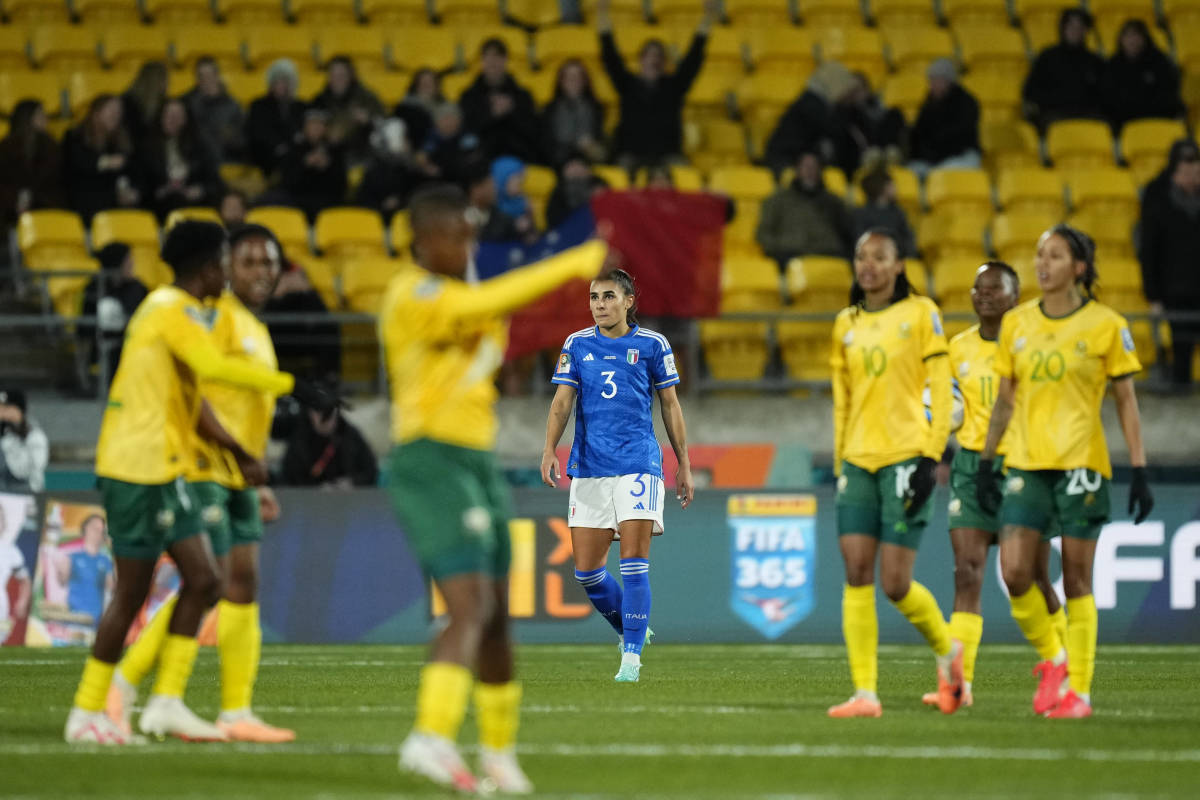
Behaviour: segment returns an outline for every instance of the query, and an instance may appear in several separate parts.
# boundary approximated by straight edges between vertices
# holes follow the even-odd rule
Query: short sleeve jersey
[[[661,449],[655,437],[651,413],[654,392],[680,383],[673,353],[667,339],[659,333],[634,325],[626,335],[615,338],[604,336],[596,326],[576,332],[565,341],[552,378],[553,383],[571,386],[577,390],[574,439],[566,473],[573,478],[607,477],[641,473],[662,477]]]
[[[995,363],[996,375],[1015,380],[1016,390],[1011,426],[1015,435],[1009,443],[1006,464],[1023,470],[1063,470],[1086,468],[1111,478],[1111,466],[1101,418],[1101,406],[1109,380],[1135,374],[1142,369],[1126,319],[1110,308],[1091,299],[1066,317],[1052,318],[1043,313],[1039,299],[1023,304],[1003,317]]]
[[[968,450],[981,451],[985,445],[992,411],[996,400],[999,378],[995,375],[994,364],[998,342],[986,340],[980,335],[980,326],[976,325],[954,337],[950,342],[949,348],[952,371],[963,399],[963,423],[956,435],[960,446]],[[1005,454],[1011,431],[1002,438],[997,454]]]
[[[113,563],[110,557],[104,553],[90,554],[81,549],[71,554],[70,559],[71,568],[68,592],[68,603],[71,610],[90,614],[94,619],[98,620],[103,610],[103,602],[107,577],[113,570]]]

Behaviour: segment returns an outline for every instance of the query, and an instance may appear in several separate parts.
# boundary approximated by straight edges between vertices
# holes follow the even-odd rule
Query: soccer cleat
[[[616,682],[638,682],[640,674],[640,664],[622,663],[617,674],[613,677]]]
[[[469,770],[454,743],[447,739],[434,735],[412,732],[401,746],[399,754],[399,765],[401,769],[426,778],[437,784],[465,793],[481,793],[481,783]]]
[[[939,695],[937,691],[925,693],[922,697],[922,703],[927,706],[934,707],[939,707]],[[973,706],[973,696],[972,692],[964,687],[961,706],[964,707],[969,707]]]
[[[1091,705],[1070,689],[1055,708],[1046,714],[1047,719],[1078,719],[1090,717],[1092,713]]]
[[[71,744],[93,744],[111,746],[118,746],[144,743],[144,739],[123,730],[103,712],[90,712],[76,707],[71,709],[64,730],[64,740]]]
[[[858,717],[877,718],[882,716],[882,707],[880,701],[857,694],[847,701],[829,708],[827,713],[830,718],[854,718]]]
[[[296,736],[294,731],[269,725],[260,719],[249,710],[245,709],[233,712],[222,712],[215,725],[232,741],[263,743],[283,743],[295,741]]]
[[[181,698],[158,695],[152,695],[139,719],[139,728],[145,734],[160,737],[171,735],[187,741],[228,741],[228,736],[217,726],[202,719],[185,706]]]
[[[949,656],[948,663],[938,663],[938,706],[940,711],[945,714],[952,714],[960,707],[963,701],[964,690],[963,665],[963,646],[960,640],[954,639],[952,643],[952,647]]]
[[[106,705],[106,713],[109,719],[114,723],[127,735],[132,734],[131,718],[137,699],[137,688],[132,685],[116,669],[109,689]]]
[[[1032,673],[1039,678],[1039,684],[1033,699],[1033,709],[1035,714],[1043,715],[1055,709],[1060,703],[1064,683],[1068,675],[1068,666],[1066,660],[1056,666],[1052,661],[1044,661],[1037,664]]]
[[[519,765],[512,749],[496,750],[484,747],[480,753],[479,769],[484,783],[490,783],[499,793],[527,795],[533,793],[534,787]]]

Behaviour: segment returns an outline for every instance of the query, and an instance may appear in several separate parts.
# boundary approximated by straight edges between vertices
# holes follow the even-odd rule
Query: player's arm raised
[[[541,463],[541,474],[543,483],[554,488],[562,475],[561,468],[556,453],[557,446],[566,428],[576,396],[576,389],[570,385],[559,384],[551,404],[546,427],[546,438]]]
[[[675,385],[659,390],[661,413],[666,432],[679,464],[676,477],[677,495],[682,507],[686,509],[694,497],[694,484],[687,447],[687,437],[686,426]]]

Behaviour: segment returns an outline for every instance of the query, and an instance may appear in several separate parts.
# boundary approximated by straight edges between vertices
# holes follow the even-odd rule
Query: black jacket
[[[1140,228],[1140,243],[1138,256],[1142,269],[1145,297],[1152,302],[1162,302],[1167,308],[1200,310],[1200,260],[1196,257],[1200,250],[1200,213],[1193,216],[1172,200],[1173,184],[1167,172],[1148,184],[1143,195]]]
[[[675,71],[650,84],[630,72],[616,47],[613,35],[609,32],[600,34],[601,54],[604,67],[620,98],[620,119],[614,136],[614,152],[619,155],[631,155],[646,161],[659,160],[667,156],[682,154],[682,112],[687,94],[703,63],[707,36],[699,33],[695,35],[687,52]]]
[[[117,207],[116,187],[119,180],[123,178],[135,187],[140,187],[140,175],[137,163],[130,153],[124,153],[126,158],[124,167],[118,170],[99,170],[99,160],[101,156],[119,154],[119,150],[112,148],[102,151],[89,146],[81,128],[72,128],[63,135],[63,177],[70,207],[80,214],[86,224],[90,223],[92,216],[99,211]]]
[[[1117,131],[1125,122],[1136,119],[1161,117],[1172,118],[1181,115],[1183,108],[1180,91],[1181,82],[1179,69],[1159,50],[1149,44],[1136,62],[1130,62],[1119,52],[1108,60],[1102,79],[1101,89],[1105,116]]]
[[[223,184],[220,177],[218,157],[206,141],[194,133],[180,138],[181,157],[187,162],[188,173],[184,182],[185,186],[201,186],[206,194],[198,200],[190,199],[181,193],[172,192],[162,196],[158,195],[159,190],[169,183],[166,142],[160,135],[151,135],[141,148],[142,206],[152,208],[161,219],[174,209],[187,206],[200,206],[215,205],[219,200]]]
[[[421,181],[421,177],[411,169],[407,162],[378,158],[374,158],[367,162],[361,182],[356,190],[354,198],[355,204],[377,210],[389,221],[394,212],[406,206],[413,191]],[[395,197],[398,204],[391,207],[385,207],[386,200]]]
[[[514,156],[528,163],[541,162],[541,142],[535,104],[531,94],[517,83],[511,75],[506,75],[503,84],[492,88],[481,74],[462,94],[459,103],[463,113],[465,129],[478,135],[484,150],[492,158],[507,155]],[[512,97],[514,108],[504,116],[493,116],[490,97],[496,94],[505,94]]]
[[[911,135],[910,146],[910,155],[914,159],[935,164],[970,150],[979,150],[979,128],[980,106],[976,99],[959,84],[954,84],[943,98],[937,99],[927,96],[921,107]]]
[[[809,152],[818,153],[827,164],[835,158],[835,142],[841,137],[837,117],[831,104],[820,95],[812,90],[805,90],[784,112],[766,144],[765,159],[768,165],[777,172],[794,165],[800,154]]]
[[[23,142],[15,135],[11,134],[0,141],[0,223],[7,228],[17,220],[16,207],[19,194],[23,190],[31,192],[31,209],[60,207],[63,203],[62,188],[62,156],[59,143],[47,133],[36,133],[31,153],[27,153]]]
[[[345,200],[347,185],[347,172],[345,150],[339,145],[328,143],[313,144],[298,136],[284,158],[281,166],[282,186],[290,198],[311,217],[324,208],[342,204]],[[329,157],[328,165],[322,169],[305,164],[306,156],[318,149],[324,149]]]
[[[1103,59],[1096,53],[1083,46],[1075,47],[1060,43],[1045,49],[1036,57],[1024,83],[1022,94],[1024,100],[1036,108],[1036,119],[1044,124],[1059,119],[1087,117],[1099,117],[1103,111],[1100,87],[1105,67]]]
[[[378,479],[378,465],[374,454],[358,429],[343,418],[339,419],[332,436],[326,437],[318,434],[312,425],[307,412],[301,412],[289,439],[282,464],[282,483],[291,486],[316,486],[348,478],[354,486],[375,486]]]
[[[250,105],[245,127],[247,143],[251,162],[269,176],[276,172],[294,137],[302,126],[305,104],[299,100],[293,99],[281,103],[269,94],[254,100]]]

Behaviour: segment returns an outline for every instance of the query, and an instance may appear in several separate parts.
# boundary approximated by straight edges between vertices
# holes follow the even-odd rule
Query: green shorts
[[[511,543],[509,531],[510,505],[508,488],[490,452],[455,446],[428,439],[419,439],[395,447],[389,457],[388,492],[407,538],[426,574],[437,580],[470,573],[486,574],[498,579],[508,575],[511,556]]]
[[[1097,472],[1088,469],[1027,471],[1009,467],[1004,485],[1003,501],[999,515],[1000,525],[1018,525],[1039,531],[1045,537],[1057,531],[1067,537],[1094,540],[1098,539],[1103,525],[1110,519],[1110,481]]]
[[[908,477],[920,459],[915,457],[905,461],[883,467],[874,473],[846,462],[842,466],[842,473],[837,482],[837,511],[839,535],[854,534],[867,534],[887,543],[917,549],[922,535],[932,513],[932,497],[912,519],[906,516],[904,505],[904,494],[908,484]]]
[[[159,485],[135,484],[101,476],[97,481],[106,515],[114,555],[119,558],[154,560],[174,543],[203,532],[200,504],[189,484],[181,478]]]
[[[977,472],[980,459],[978,451],[960,449],[952,460],[950,481],[949,524],[950,529],[962,528],[975,529],[994,534],[999,530],[998,515],[985,512],[977,503]],[[995,472],[1002,472],[1002,456],[995,459]]]
[[[255,488],[231,489],[210,481],[191,483],[201,507],[201,516],[205,532],[209,535],[215,556],[223,556],[234,546],[255,544],[261,541],[263,533],[258,494]]]

